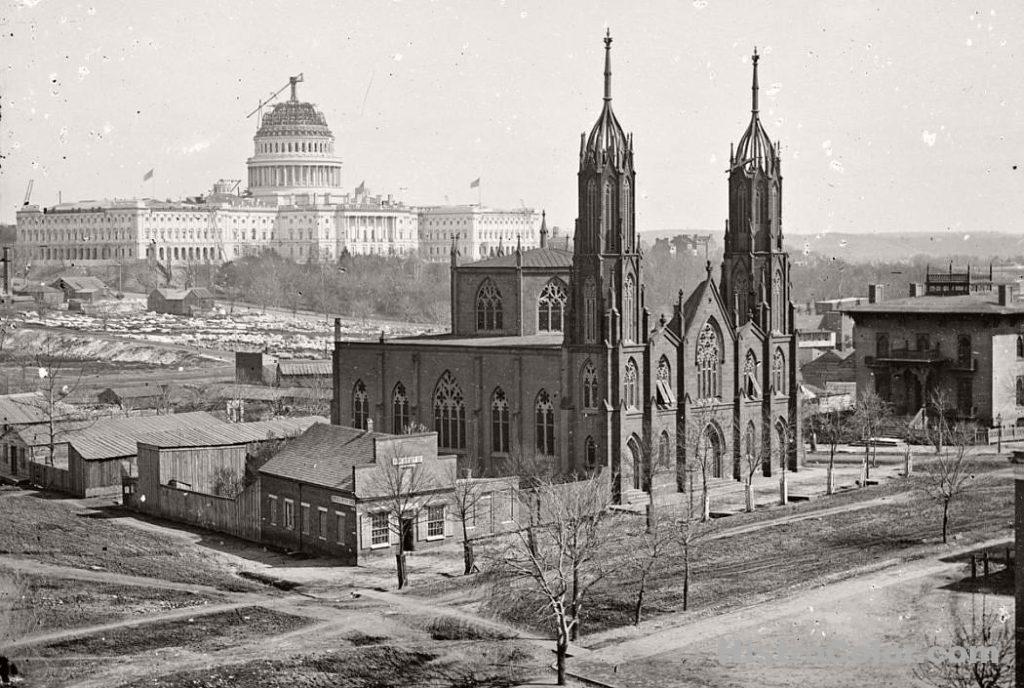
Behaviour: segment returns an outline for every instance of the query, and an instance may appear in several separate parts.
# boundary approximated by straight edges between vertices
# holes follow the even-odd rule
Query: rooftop
[[[565,336],[561,333],[546,333],[533,335],[517,336],[471,337],[460,337],[449,334],[437,335],[423,335],[414,337],[389,339],[385,340],[387,345],[401,345],[455,347],[512,348],[559,349]],[[355,344],[379,345],[378,341],[349,340],[344,343]]]
[[[315,423],[327,422],[326,418],[315,416],[292,418],[281,418],[265,421],[246,423],[223,423],[219,426],[211,427],[180,428],[172,431],[154,432],[143,435],[138,438],[138,443],[164,449],[177,448],[227,446],[263,441],[268,439],[289,437],[299,434]]]
[[[312,426],[261,467],[259,473],[347,491],[354,491],[353,468],[358,465],[374,464],[374,439],[387,439],[395,436],[347,427],[325,424],[317,424]]]
[[[278,362],[278,367],[282,375],[311,375],[330,376],[332,373],[332,363],[330,359],[318,359],[314,360],[302,359],[280,359]]]
[[[61,440],[69,443],[82,458],[88,460],[98,460],[133,456],[137,455],[137,442],[140,437],[156,432],[168,433],[204,429],[214,429],[229,425],[206,412],[185,413],[105,419],[79,425],[62,436]],[[42,443],[48,442],[47,432],[42,432]],[[40,426],[35,427],[38,435]]]
[[[522,251],[522,267],[527,268],[570,269],[573,261],[573,253],[567,250],[555,248],[538,248]],[[517,259],[514,248],[508,254],[461,265],[458,269],[476,269],[517,268]]]
[[[842,312],[854,316],[865,313],[942,314],[999,315],[1024,315],[1024,302],[1014,301],[1005,306],[999,305],[997,292],[977,292],[969,295],[945,296],[920,296],[886,300],[876,303],[865,303],[841,308]]]

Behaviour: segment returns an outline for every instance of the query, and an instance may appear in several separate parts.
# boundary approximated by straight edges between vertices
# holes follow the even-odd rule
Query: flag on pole
[[[480,185],[480,179],[478,176],[478,178],[471,182],[470,184],[470,188],[478,188]]]
[[[149,171],[145,173],[143,177],[143,181],[147,181],[153,177],[154,175],[154,169],[150,169]]]

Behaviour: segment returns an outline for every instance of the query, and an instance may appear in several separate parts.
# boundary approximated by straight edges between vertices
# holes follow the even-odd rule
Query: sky
[[[147,196],[178,198],[206,193],[217,178],[244,179],[257,119],[246,115],[294,74],[305,75],[297,93],[323,110],[335,137],[347,189],[361,184],[412,204],[477,203],[470,181],[481,178],[479,200],[488,206],[546,209],[550,224],[571,228],[576,218],[576,175],[581,132],[589,131],[601,110],[604,28],[612,30],[613,104],[619,120],[634,135],[638,229],[723,229],[727,213],[726,174],[730,144],[738,140],[750,120],[751,50],[759,47],[762,118],[771,137],[782,143],[783,227],[787,233],[906,231],[1024,231],[1020,220],[1024,197],[1024,4],[1016,0],[977,3],[917,0],[883,3],[695,0],[644,2],[473,0],[332,2],[240,1],[0,0],[0,106],[0,222],[12,222],[31,178],[33,203]]]

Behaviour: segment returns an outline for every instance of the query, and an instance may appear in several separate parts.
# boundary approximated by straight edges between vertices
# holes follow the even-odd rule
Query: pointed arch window
[[[773,355],[772,362],[772,387],[775,394],[786,394],[785,376],[786,362],[785,357],[781,349],[776,349]]]
[[[625,405],[628,409],[634,409],[638,407],[640,397],[638,367],[634,359],[630,358],[626,364],[623,377],[623,397]]]
[[[538,332],[562,332],[564,327],[564,318],[565,304],[567,299],[565,285],[561,280],[554,278],[547,283],[541,292],[538,302]]]
[[[406,432],[410,425],[409,400],[404,385],[400,382],[395,385],[392,396],[392,434],[400,434]]]
[[[587,470],[592,472],[598,469],[597,452],[597,444],[592,436],[587,436],[585,443],[585,462]]]
[[[606,248],[613,250],[618,248],[616,238],[616,231],[613,220],[614,206],[614,190],[613,183],[610,179],[605,181],[602,202],[601,218],[603,231],[605,238]]]
[[[466,415],[464,397],[460,386],[449,371],[445,371],[439,380],[435,388],[433,399],[435,430],[438,434],[438,446],[448,449],[462,450],[466,445]]]
[[[778,331],[783,331],[783,325],[785,317],[784,310],[783,288],[782,285],[783,282],[781,270],[776,270],[772,282],[772,320],[774,329]]]
[[[487,277],[481,285],[477,293],[476,304],[477,331],[494,331],[503,329],[503,303],[500,291],[491,279]]]
[[[591,362],[588,360],[583,369],[582,380],[583,396],[582,394],[583,407],[587,409],[593,409],[597,408],[598,402],[598,380],[596,370]]]
[[[743,370],[743,380],[744,392],[748,398],[755,398],[761,396],[761,389],[758,380],[758,363],[756,355],[753,350],[748,350],[745,358]]]
[[[595,252],[598,248],[599,240],[596,238],[600,229],[599,209],[598,198],[597,183],[595,179],[590,179],[587,184],[587,210],[589,222],[589,228],[588,237],[593,237],[593,239],[587,239],[596,245],[588,247]]]
[[[368,395],[365,384],[359,379],[353,387],[352,398],[353,427],[364,430],[368,429],[369,411]]]
[[[884,333],[880,333],[876,335],[876,357],[887,357],[889,354],[890,346],[888,334]]]
[[[659,438],[658,449],[658,466],[662,468],[666,468],[671,466],[671,442],[670,437],[667,431],[662,431],[662,432]]]
[[[636,337],[635,330],[635,314],[636,284],[632,274],[627,274],[623,286],[622,309],[623,335],[623,339],[628,342],[635,341]]]
[[[714,322],[710,320],[703,325],[698,336],[696,350],[696,363],[698,375],[697,384],[697,398],[706,399],[720,396],[721,382],[722,344],[720,332]]]
[[[666,409],[676,405],[676,398],[672,386],[672,372],[671,365],[667,357],[664,354],[659,360],[656,375],[656,402],[659,409]]]
[[[1016,355],[1018,359],[1024,359],[1024,335],[1018,335],[1016,342]]]
[[[972,340],[970,335],[960,335],[958,338],[957,361],[962,366],[970,366],[972,361]]]
[[[592,277],[588,277],[584,283],[583,295],[584,327],[584,341],[589,344],[597,342],[597,293],[595,281]]]
[[[498,386],[492,395],[491,412],[492,453],[507,453],[509,449],[509,436],[510,432],[509,413],[509,407],[505,392]]]
[[[631,186],[628,178],[622,180],[622,185],[620,211],[621,222],[623,230],[623,234],[627,239],[627,243],[631,243],[633,238],[632,236],[631,217]]]
[[[541,390],[538,394],[535,405],[535,431],[537,452],[542,455],[550,456],[555,454],[555,440],[554,411],[549,395],[545,390]]]

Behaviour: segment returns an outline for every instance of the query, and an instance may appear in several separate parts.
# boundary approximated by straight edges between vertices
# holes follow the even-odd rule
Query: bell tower
[[[722,292],[734,322],[739,326],[752,318],[768,332],[792,333],[792,325],[789,309],[789,256],[784,252],[781,218],[782,178],[778,144],[771,141],[759,117],[758,53],[755,47],[752,57],[753,72],[751,121],[736,146],[731,150],[728,181],[729,197],[729,218],[726,224],[724,253],[721,276]]]
[[[635,226],[635,178],[632,136],[625,134],[612,109],[610,54],[612,41],[609,30],[605,37],[604,97],[602,110],[589,135],[581,134],[578,179],[578,216],[576,222],[570,308],[572,321],[565,340],[569,346],[596,346],[611,343],[641,343],[646,337],[643,316],[641,264]]]

